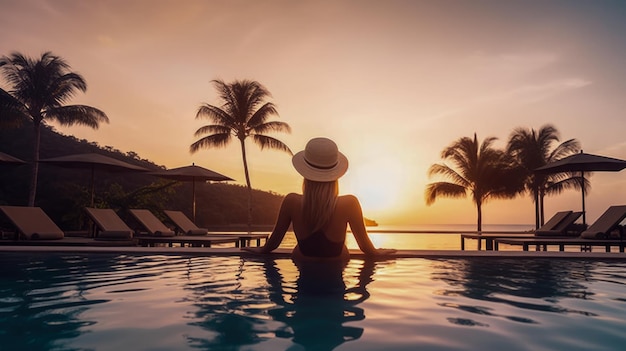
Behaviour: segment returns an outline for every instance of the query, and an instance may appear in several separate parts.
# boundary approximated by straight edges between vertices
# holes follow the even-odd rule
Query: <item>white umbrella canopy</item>
[[[574,154],[541,167],[535,169],[535,173],[542,173],[549,174],[569,172],[581,172],[581,181],[583,224],[586,224],[585,195],[585,190],[583,182],[585,172],[594,172],[598,171],[609,172],[617,172],[626,168],[626,160],[618,159],[604,156],[585,153],[581,151],[580,153]]]
[[[230,181],[235,180],[231,178],[211,170],[193,164],[190,166],[185,166],[167,170],[152,172],[150,174],[160,177],[180,181],[187,181],[192,182],[192,214],[194,223],[196,219],[196,200],[195,185],[196,181]]]
[[[91,206],[94,206],[94,180],[96,171],[119,172],[145,172],[149,171],[148,169],[138,166],[110,157],[101,154],[93,153],[83,153],[38,160],[39,162],[52,164],[52,165],[70,168],[90,169],[91,173],[90,189],[91,191]]]

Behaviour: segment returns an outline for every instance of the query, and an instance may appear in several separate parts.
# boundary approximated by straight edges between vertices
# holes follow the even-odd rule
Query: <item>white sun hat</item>
[[[338,147],[332,140],[322,137],[310,139],[304,150],[295,154],[292,159],[292,163],[295,169],[306,179],[314,181],[323,182],[335,181],[347,172],[348,166],[348,160],[345,155],[338,151]]]

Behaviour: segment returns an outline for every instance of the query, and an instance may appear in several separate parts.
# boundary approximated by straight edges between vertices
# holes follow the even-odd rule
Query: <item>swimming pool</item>
[[[288,259],[171,255],[2,253],[0,257],[0,350],[391,350],[619,350],[626,344],[626,262],[563,259],[451,258],[440,259],[410,258],[373,262],[353,258],[343,270],[327,266],[321,276],[304,268],[302,272]],[[325,291],[319,291],[319,279],[324,280]]]

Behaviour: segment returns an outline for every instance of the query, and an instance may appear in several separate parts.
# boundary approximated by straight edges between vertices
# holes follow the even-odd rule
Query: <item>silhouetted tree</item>
[[[445,164],[435,164],[430,167],[428,172],[430,177],[440,175],[450,181],[441,181],[428,184],[425,193],[427,205],[431,205],[439,197],[450,197],[455,198],[466,197],[469,192],[477,210],[477,231],[482,231],[482,204],[492,198],[511,198],[516,196],[523,188],[519,170],[515,169],[511,160],[504,151],[494,149],[492,145],[496,138],[492,137],[486,138],[481,144],[478,140],[475,133],[473,138],[463,137],[454,142],[443,150],[441,156],[445,160],[451,162],[452,166]]]
[[[275,149],[287,152],[292,155],[291,151],[286,144],[265,134],[269,132],[291,132],[291,128],[287,123],[276,121],[267,121],[273,115],[279,116],[273,103],[264,101],[271,95],[265,87],[256,81],[243,80],[226,83],[221,80],[213,80],[212,82],[217,90],[220,98],[224,103],[220,106],[216,106],[205,103],[199,107],[196,118],[208,118],[213,124],[202,126],[195,133],[195,137],[203,137],[191,144],[190,149],[192,153],[204,148],[219,147],[224,147],[235,137],[239,140],[242,156],[246,183],[248,188],[248,227],[252,221],[252,206],[251,202],[252,190],[246,155],[245,141],[249,136],[262,150],[266,148]]]
[[[558,160],[566,156],[579,152],[580,148],[579,142],[575,139],[569,139],[555,146],[559,141],[559,133],[554,126],[548,124],[543,126],[538,130],[519,127],[513,130],[508,141],[507,151],[518,163],[525,179],[524,184],[525,188],[532,196],[535,207],[535,213],[536,229],[544,224],[544,204],[543,200],[545,195],[561,193],[564,189],[580,188],[580,177],[570,173],[542,174],[535,173],[534,170],[547,164]]]
[[[84,125],[97,129],[101,122],[108,122],[108,118],[104,112],[93,107],[82,105],[63,105],[78,91],[86,92],[87,87],[86,82],[82,76],[71,71],[68,63],[61,58],[49,52],[42,54],[40,58],[34,59],[17,52],[0,58],[0,69],[4,78],[12,86],[8,92],[0,88],[0,114],[7,124],[31,120],[34,128],[33,153],[33,158],[28,205],[34,206],[37,184],[40,141],[40,126],[47,120],[53,120],[65,126]]]

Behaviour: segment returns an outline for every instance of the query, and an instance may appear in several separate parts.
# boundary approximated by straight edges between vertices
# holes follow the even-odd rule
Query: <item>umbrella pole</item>
[[[192,214],[193,222],[196,223],[196,204],[195,185],[195,177],[192,182]]]
[[[585,185],[584,171],[581,171],[581,183],[582,203],[582,213],[583,225],[586,225],[586,218],[585,199],[585,189],[584,185]]]
[[[94,175],[95,171],[94,168],[95,168],[93,164],[92,163],[91,172],[91,178],[90,182],[91,182],[90,186],[91,190],[91,201],[90,201],[92,209],[94,206],[94,189],[95,185],[94,180]]]

